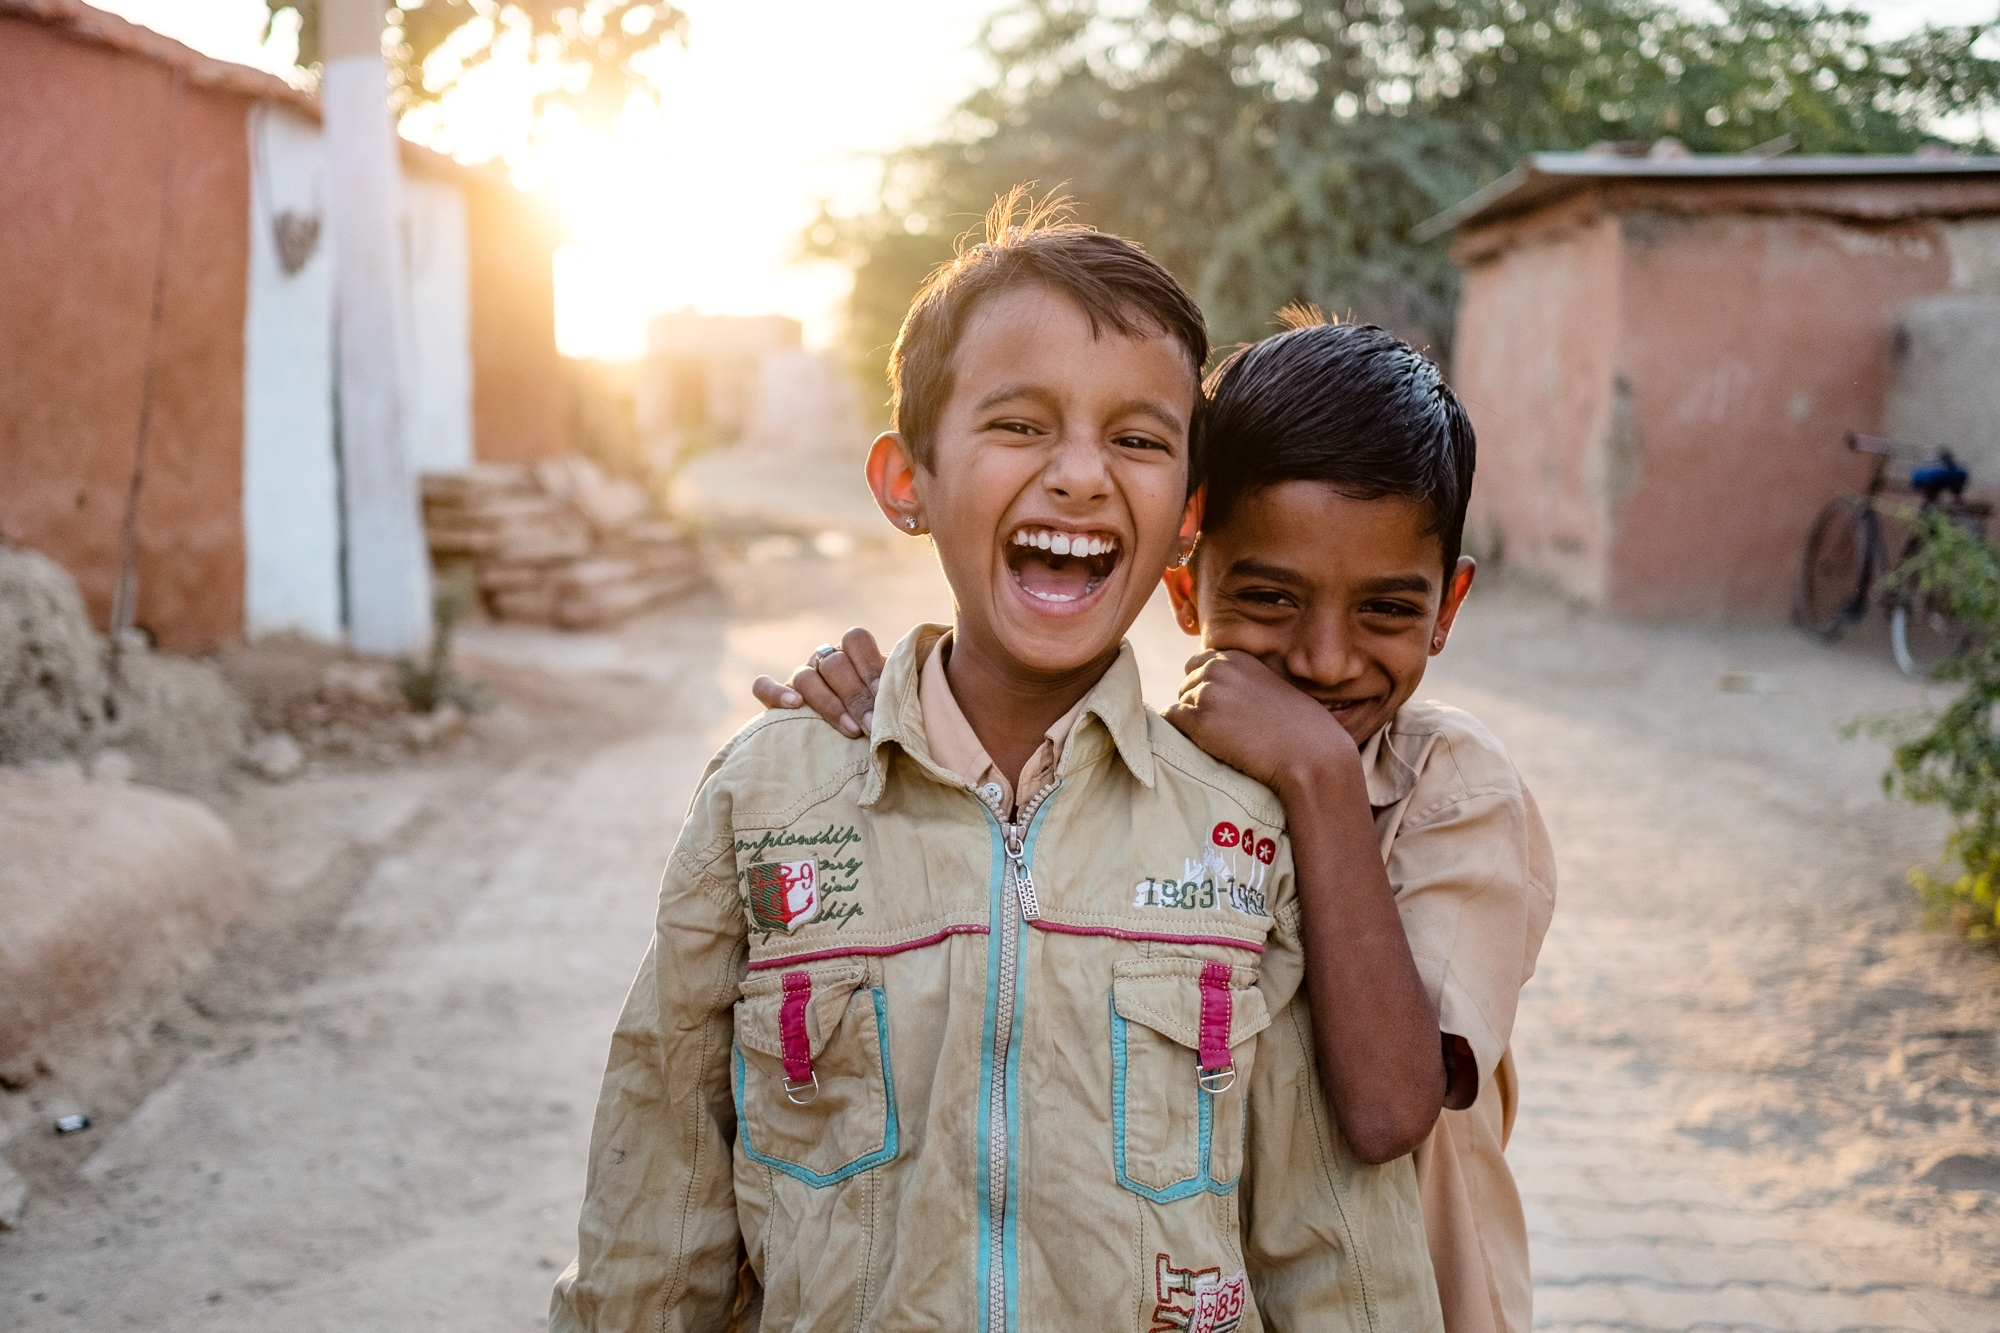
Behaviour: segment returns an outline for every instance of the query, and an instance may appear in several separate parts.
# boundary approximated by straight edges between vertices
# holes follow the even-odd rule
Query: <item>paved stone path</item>
[[[1539,1330],[1913,1330],[1970,1333],[2000,1328],[1993,1267],[2000,1230],[1992,1191],[1939,1188],[1937,1159],[1988,1157],[2000,1114],[1993,1030],[1999,994],[1992,957],[1914,927],[1916,909],[1899,873],[1935,848],[1938,821],[1881,799],[1879,746],[1839,738],[1838,721],[1921,698],[1865,645],[1830,654],[1783,634],[1642,630],[1571,618],[1558,604],[1504,591],[1469,617],[1427,692],[1475,710],[1506,739],[1540,800],[1557,845],[1562,883],[1539,974],[1524,996],[1517,1038],[1524,1092],[1510,1158],[1528,1206]],[[1940,1045],[1954,1047],[1956,1067],[1904,1081]],[[1772,692],[1740,695],[1719,689],[1727,672],[1756,683]]]

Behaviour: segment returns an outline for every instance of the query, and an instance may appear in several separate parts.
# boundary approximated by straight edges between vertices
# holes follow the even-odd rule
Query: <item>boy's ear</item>
[[[1177,624],[1189,635],[1199,636],[1201,632],[1200,619],[1194,595],[1193,568],[1176,566],[1163,571],[1162,579],[1172,604]]]
[[[1181,562],[1165,571],[1162,578],[1173,606],[1177,622],[1187,634],[1199,636],[1201,630],[1199,613],[1195,597],[1194,571],[1190,563],[1198,540],[1205,504],[1205,485],[1196,489],[1187,502],[1179,535],[1179,548],[1182,558]]]
[[[1448,584],[1433,632],[1430,650],[1431,656],[1441,652],[1447,640],[1456,616],[1473,584],[1476,572],[1476,562],[1471,556],[1460,556]]]
[[[929,530],[923,512],[923,502],[916,485],[916,468],[903,437],[894,431],[881,434],[873,442],[867,458],[865,471],[869,487],[880,509],[897,529],[909,535],[918,535]]]
[[[1206,487],[1205,482],[1190,495],[1184,508],[1183,519],[1178,534],[1179,550],[1182,568],[1187,565],[1198,542],[1205,510]]]

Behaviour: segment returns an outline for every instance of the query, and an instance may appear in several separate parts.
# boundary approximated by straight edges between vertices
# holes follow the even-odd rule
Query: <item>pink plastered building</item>
[[[1788,609],[1802,541],[1823,502],[1866,478],[1866,466],[1842,447],[1847,431],[1881,433],[1897,372],[1898,318],[1916,302],[1954,292],[1973,300],[2000,298],[2000,157],[1624,157],[1617,154],[1535,154],[1502,179],[1426,225],[1427,235],[1455,234],[1451,255],[1464,276],[1452,376],[1478,430],[1479,470],[1467,532],[1470,548],[1588,604],[1628,617],[1716,621],[1778,618]]]

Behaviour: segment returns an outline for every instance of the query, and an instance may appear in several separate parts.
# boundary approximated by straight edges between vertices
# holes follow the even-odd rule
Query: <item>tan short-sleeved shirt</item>
[[[1019,776],[1000,772],[952,695],[945,667],[952,635],[946,633],[931,651],[921,670],[918,694],[925,734],[934,760],[943,768],[969,782],[1003,819],[1015,817],[1017,793],[1030,797],[1053,780],[1066,741],[1085,705],[1082,699],[1051,726]]]
[[[1415,1156],[1425,1225],[1449,1333],[1527,1333],[1532,1314],[1526,1229],[1519,1197],[1503,1155],[1517,1107],[1518,1087],[1509,1045],[1520,990],[1530,977],[1554,909],[1555,877],[1552,849],[1533,800],[1499,741],[1468,713],[1437,703],[1407,703],[1362,752],[1379,843],[1414,958],[1445,1032],[1465,1038],[1477,1060],[1480,1090],[1473,1106],[1444,1113]]]

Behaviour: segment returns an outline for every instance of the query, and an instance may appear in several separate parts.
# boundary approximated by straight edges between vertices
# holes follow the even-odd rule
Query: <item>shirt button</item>
[[[997,802],[1003,797],[1003,790],[997,782],[988,782],[979,788],[980,795],[989,802]]]

